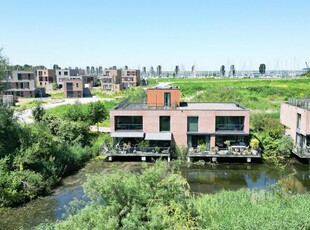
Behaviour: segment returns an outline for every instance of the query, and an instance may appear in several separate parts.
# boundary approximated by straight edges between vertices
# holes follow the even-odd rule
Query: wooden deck
[[[298,152],[293,150],[293,152],[292,150],[293,154],[302,159],[310,159],[310,153],[306,152],[307,153]]]
[[[212,162],[217,162],[217,158],[227,158],[242,159],[246,159],[246,160],[249,164],[252,160],[253,159],[261,159],[261,154],[253,155],[242,155],[224,154],[188,154],[187,157],[187,161],[189,162],[192,160],[190,159],[205,158],[210,158]]]
[[[167,158],[168,162],[170,162],[170,154],[164,153],[140,152],[142,153],[108,153],[102,154],[102,156],[106,156],[109,161],[113,161],[113,159],[116,159],[120,157],[127,158],[140,158],[141,161],[146,161],[147,159],[154,158]]]

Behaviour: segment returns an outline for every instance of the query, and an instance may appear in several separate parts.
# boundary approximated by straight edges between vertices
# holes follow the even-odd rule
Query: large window
[[[301,114],[297,114],[297,129],[300,129],[297,131],[300,131],[301,125]]]
[[[210,136],[208,135],[188,135],[188,147],[193,147],[195,148],[202,144],[205,144],[206,146],[206,150],[209,151],[210,149]]]
[[[160,116],[160,132],[169,131],[170,131],[170,116]]]
[[[67,91],[72,91],[73,89],[73,83],[66,83]]]
[[[244,129],[244,117],[242,116],[217,116],[216,119],[216,131],[228,130],[241,131]]]
[[[143,117],[141,116],[116,116],[115,119],[115,130],[142,130],[143,128]]]
[[[190,132],[198,132],[198,117],[188,117],[187,120],[187,131]]]
[[[22,74],[18,74],[18,80],[22,80]]]

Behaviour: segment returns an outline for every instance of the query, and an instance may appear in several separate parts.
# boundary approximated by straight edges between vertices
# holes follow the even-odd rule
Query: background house
[[[283,102],[281,105],[280,118],[281,123],[286,126],[286,134],[290,136],[293,140],[295,145],[293,152],[300,154],[310,154],[310,98],[303,98],[299,99],[292,99],[287,102]]]

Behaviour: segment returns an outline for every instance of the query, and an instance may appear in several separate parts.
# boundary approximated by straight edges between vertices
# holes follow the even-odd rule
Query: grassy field
[[[254,111],[272,112],[277,113],[280,107],[280,103],[289,99],[290,98],[310,97],[310,78],[294,79],[224,79],[203,78],[199,79],[152,79],[148,81],[151,86],[163,82],[169,82],[173,85],[178,86],[181,88],[183,100],[188,101],[205,102],[235,102]]]

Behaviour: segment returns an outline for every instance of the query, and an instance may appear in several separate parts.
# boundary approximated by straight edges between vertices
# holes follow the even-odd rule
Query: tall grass
[[[294,79],[223,79],[201,78],[199,79],[153,79],[149,80],[150,84],[165,82],[169,82],[173,85],[179,86],[181,89],[183,99],[187,100],[200,102],[204,101],[209,102],[235,102],[252,110],[266,110],[277,111],[280,107],[280,102],[285,101],[292,97],[310,97],[310,78]]]

